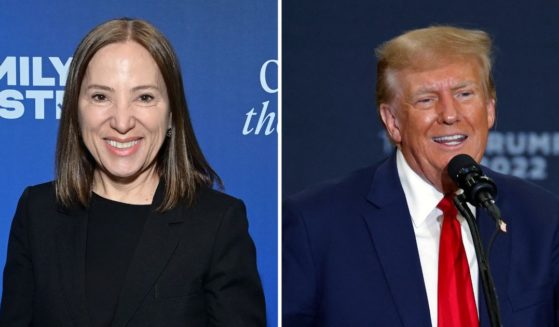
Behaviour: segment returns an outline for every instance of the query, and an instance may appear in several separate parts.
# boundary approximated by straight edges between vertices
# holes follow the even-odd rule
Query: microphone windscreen
[[[448,164],[448,173],[451,178],[455,183],[459,184],[459,176],[465,172],[467,173],[471,171],[476,171],[481,173],[481,169],[475,160],[470,156],[466,154],[459,154],[452,158]],[[466,170],[461,173],[462,169],[466,169]]]

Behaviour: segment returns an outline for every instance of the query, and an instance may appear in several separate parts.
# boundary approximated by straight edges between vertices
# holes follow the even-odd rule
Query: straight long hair
[[[78,116],[78,107],[81,85],[89,63],[93,56],[102,48],[110,44],[131,41],[138,43],[148,51],[156,62],[165,82],[169,97],[169,104],[172,120],[172,128],[156,157],[156,171],[165,184],[164,197],[157,210],[165,211],[175,207],[180,201],[185,200],[190,204],[194,201],[197,189],[202,186],[211,187],[216,186],[223,187],[222,181],[206,160],[197,142],[190,119],[184,91],[181,72],[178,60],[172,46],[162,33],[146,21],[135,19],[124,18],[107,21],[90,31],[77,47],[70,66],[64,95],[56,148],[55,171],[55,188],[57,200],[65,207],[77,205],[88,206],[92,193],[94,172],[97,164],[85,146],[81,137]]]

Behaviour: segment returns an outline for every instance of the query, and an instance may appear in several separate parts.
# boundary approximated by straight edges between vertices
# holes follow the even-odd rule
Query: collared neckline
[[[428,217],[431,217],[434,210],[440,210],[436,208],[438,204],[444,196],[443,194],[417,174],[409,165],[405,159],[400,149],[397,149],[396,156],[397,169],[399,178],[404,192],[407,204],[414,227],[418,227],[425,223]]]

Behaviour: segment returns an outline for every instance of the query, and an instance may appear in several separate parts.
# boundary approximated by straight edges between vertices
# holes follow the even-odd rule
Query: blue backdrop
[[[435,24],[451,24],[469,28],[479,28],[491,33],[496,47],[494,73],[497,90],[497,123],[490,136],[485,163],[494,169],[530,180],[559,194],[559,109],[556,101],[559,67],[559,2],[546,0],[523,2],[470,0],[466,3],[437,0],[431,1],[384,0],[374,1],[322,0],[319,5],[310,1],[283,0],[282,64],[283,194],[289,195],[319,181],[341,175],[349,171],[378,161],[392,151],[378,122],[375,95],[376,58],[373,51],[379,44],[408,30]]]
[[[25,186],[52,180],[53,174],[53,161],[60,102],[70,58],[79,41],[94,26],[109,19],[125,16],[146,19],[159,28],[170,40],[180,58],[188,103],[195,130],[202,148],[212,166],[224,180],[226,192],[244,200],[248,209],[251,234],[256,243],[259,268],[266,296],[269,326],[277,326],[277,121],[277,3],[271,0],[259,1],[248,0],[230,1],[221,0],[157,1],[138,0],[112,1],[87,0],[83,1],[35,1],[1,0],[0,5],[0,165],[2,178],[0,185],[0,262],[4,263],[9,227],[18,199]]]

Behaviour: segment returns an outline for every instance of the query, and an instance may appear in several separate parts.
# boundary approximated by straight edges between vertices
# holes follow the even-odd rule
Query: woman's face
[[[78,111],[81,134],[85,145],[97,163],[97,170],[102,176],[121,182],[133,181],[140,176],[152,173],[155,168],[155,159],[165,139],[167,130],[171,127],[169,100],[165,83],[157,64],[145,48],[132,40],[122,43],[114,43],[101,48],[92,58],[87,68],[80,90]]]

